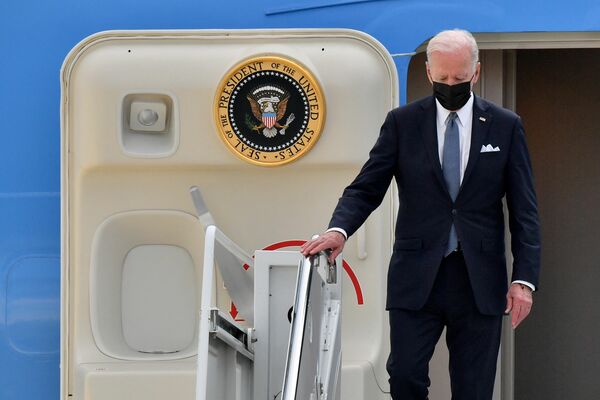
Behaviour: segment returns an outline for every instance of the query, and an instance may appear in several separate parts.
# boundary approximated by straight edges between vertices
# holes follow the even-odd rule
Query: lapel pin
[[[486,122],[486,118],[482,117],[479,117],[479,120],[483,122]]]

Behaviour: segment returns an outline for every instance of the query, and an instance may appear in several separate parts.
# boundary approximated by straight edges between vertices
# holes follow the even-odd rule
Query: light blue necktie
[[[460,185],[460,155],[459,132],[458,126],[456,121],[457,115],[455,112],[451,112],[447,118],[443,154],[443,174],[448,191],[453,201],[455,201],[459,191]],[[448,244],[445,255],[446,256],[458,248],[458,240],[456,230],[454,224],[452,224],[450,232]]]

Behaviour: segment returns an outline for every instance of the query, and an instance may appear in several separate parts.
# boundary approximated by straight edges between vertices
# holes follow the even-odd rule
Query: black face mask
[[[470,97],[472,77],[469,81],[452,85],[450,85],[433,81],[433,92],[435,97],[446,110],[455,111],[461,108],[466,104]]]

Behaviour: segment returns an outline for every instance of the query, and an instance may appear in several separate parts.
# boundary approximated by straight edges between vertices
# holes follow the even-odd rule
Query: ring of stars
[[[276,152],[291,146],[303,135],[308,123],[308,102],[304,91],[297,82],[285,74],[277,71],[263,71],[259,72],[256,72],[244,78],[235,88],[231,96],[228,113],[232,128],[240,140],[247,145],[257,150],[272,152]],[[276,78],[285,80],[296,89],[301,98],[304,105],[304,115],[301,126],[296,135],[285,143],[277,146],[262,146],[255,143],[244,135],[236,124],[234,117],[234,103],[238,94],[242,88],[253,80],[263,76],[272,76]]]

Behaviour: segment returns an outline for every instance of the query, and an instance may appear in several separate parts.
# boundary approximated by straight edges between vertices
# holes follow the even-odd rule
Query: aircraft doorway
[[[600,331],[600,289],[600,247],[597,242],[600,237],[600,135],[600,83],[597,72],[600,66],[600,49],[547,49],[543,50],[521,50],[517,52],[516,111],[522,116],[527,134],[534,169],[542,230],[542,268],[540,290],[534,297],[534,309],[530,319],[515,333],[515,399],[547,400],[560,399],[600,399],[600,382],[597,377],[597,367],[600,363],[600,347],[597,342]]]
[[[532,315],[513,334],[507,325],[504,329],[494,400],[526,399],[531,400],[600,399],[600,381],[595,377],[600,360],[600,347],[597,343],[600,326],[598,306],[600,302],[600,247],[597,243],[600,233],[600,212],[596,207],[600,202],[600,87],[597,71],[600,66],[600,48],[546,48],[561,46],[553,42],[543,43],[540,49],[513,49],[526,46],[493,43],[477,37],[481,47],[482,76],[474,90],[478,95],[517,112],[523,120],[533,165],[542,230],[542,266],[539,292],[535,293]],[[437,400],[449,399],[449,382],[447,376],[447,353],[442,336],[431,366],[432,383],[430,399]],[[421,51],[412,58],[408,71],[407,98],[409,102],[430,94],[431,89],[425,74],[425,54]],[[509,264],[513,260],[508,253]]]

